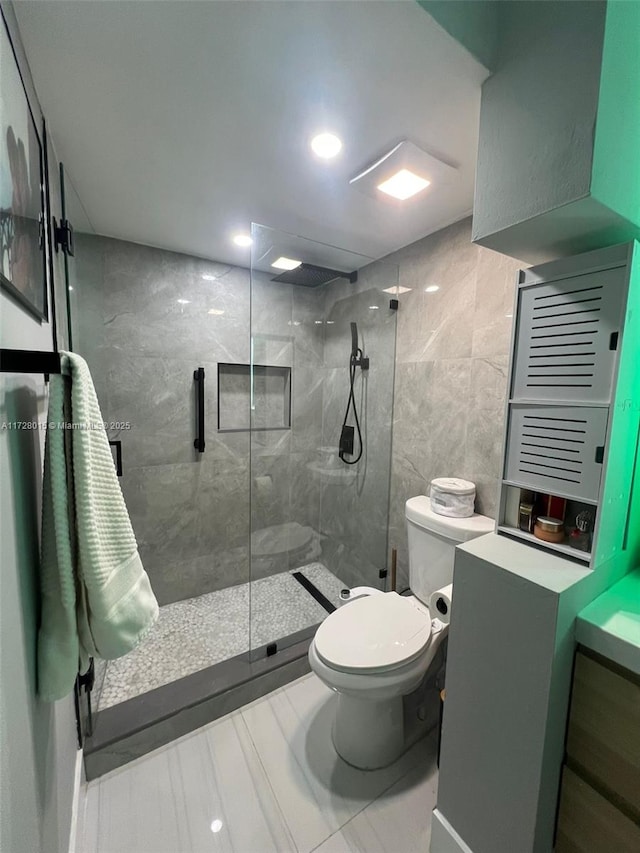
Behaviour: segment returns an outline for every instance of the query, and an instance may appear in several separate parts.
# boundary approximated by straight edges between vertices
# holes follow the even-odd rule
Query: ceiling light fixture
[[[403,168],[388,179],[377,185],[377,189],[399,200],[405,200],[415,195],[430,185],[430,181],[419,176],[407,169]]]
[[[178,299],[177,302],[182,305],[189,304],[190,304],[190,300],[182,299]]]
[[[252,245],[252,239],[249,235],[243,234],[238,234],[233,237],[233,241],[237,246],[244,247],[248,247]]]
[[[411,292],[412,288],[397,285],[382,290],[384,292],[395,295],[404,294],[402,293]]]
[[[379,306],[377,305],[370,305],[369,308],[371,310],[379,310]]]
[[[300,266],[302,262],[300,260],[289,258],[285,256],[279,256],[271,265],[273,268],[283,270],[290,271]]]
[[[212,308],[208,310],[208,315],[221,316],[225,314],[224,310],[220,309]]]
[[[319,157],[323,159],[330,159],[336,156],[342,148],[342,141],[334,134],[325,132],[315,136],[311,141],[311,147],[314,153]]]
[[[436,292],[440,289],[439,286],[435,285],[431,285],[425,288],[425,293],[432,293]]]
[[[349,180],[350,185],[380,202],[392,198],[396,200],[405,200],[422,192],[421,199],[428,198],[433,202],[432,191],[428,195],[423,192],[429,186],[440,190],[458,179],[456,168],[421,148],[409,140],[404,140],[396,145]]]
[[[214,281],[216,278],[216,276],[212,274],[202,274],[201,279],[207,281]]]

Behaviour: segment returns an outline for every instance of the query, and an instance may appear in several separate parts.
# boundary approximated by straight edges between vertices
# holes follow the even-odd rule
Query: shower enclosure
[[[369,265],[367,258],[260,225],[252,226],[251,275],[251,364],[254,372],[250,440],[251,498],[251,649],[275,642],[279,648],[325,618],[340,602],[340,589],[363,584],[381,586],[386,565],[396,314],[390,305],[393,294],[383,292],[397,287],[397,267],[381,264]],[[355,368],[353,394],[359,417],[363,450],[361,459],[354,465],[358,452],[339,455],[342,426],[350,394],[350,368],[352,349],[352,322],[358,325],[358,343],[369,363]],[[278,614],[273,599],[276,587],[283,610]],[[355,427],[352,406],[348,422]]]
[[[318,624],[340,603],[340,589],[362,584],[385,587],[396,314],[391,302],[397,283],[397,268],[254,224],[250,266],[237,267],[95,235],[71,187],[67,187],[68,216],[76,226],[74,258],[69,258],[69,299],[74,349],[88,360],[121,476],[120,480],[143,562],[161,607],[159,621],[145,641],[125,658],[96,665],[91,730],[114,740],[113,727],[170,714],[198,703],[231,679],[237,662],[301,655]],[[351,323],[358,324],[358,346],[370,362],[356,368],[352,386],[363,443],[362,459],[338,451],[350,391]],[[281,257],[302,263],[285,274],[273,264]]]

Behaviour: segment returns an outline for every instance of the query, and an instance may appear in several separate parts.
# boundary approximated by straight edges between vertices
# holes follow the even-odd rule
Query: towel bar
[[[61,364],[60,353],[53,351],[41,351],[6,349],[0,349],[0,372],[19,373],[28,373],[57,374],[61,373]]]

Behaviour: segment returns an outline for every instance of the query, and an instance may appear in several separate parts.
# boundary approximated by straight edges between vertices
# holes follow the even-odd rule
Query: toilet
[[[428,603],[432,593],[452,583],[455,547],[459,544],[494,530],[495,520],[477,514],[464,518],[445,517],[432,511],[429,497],[419,496],[407,500],[405,508],[408,537],[411,596],[360,588],[359,594],[327,617],[319,627],[309,649],[310,666],[317,676],[338,695],[332,734],[336,752],[348,763],[361,769],[374,769],[386,766],[396,760],[415,739],[416,728],[408,718],[408,697],[420,687],[437,652],[448,632],[448,623],[429,611]]]

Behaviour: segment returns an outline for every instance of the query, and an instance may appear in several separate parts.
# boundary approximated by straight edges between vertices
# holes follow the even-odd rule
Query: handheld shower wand
[[[363,350],[358,346],[358,331],[356,322],[351,322],[350,325],[351,329],[352,345],[350,362],[350,366],[361,367],[362,370],[369,370],[369,358],[364,356]]]
[[[362,353],[358,346],[358,339],[357,322],[350,322],[351,333],[352,343],[351,358],[357,358],[359,352]]]

